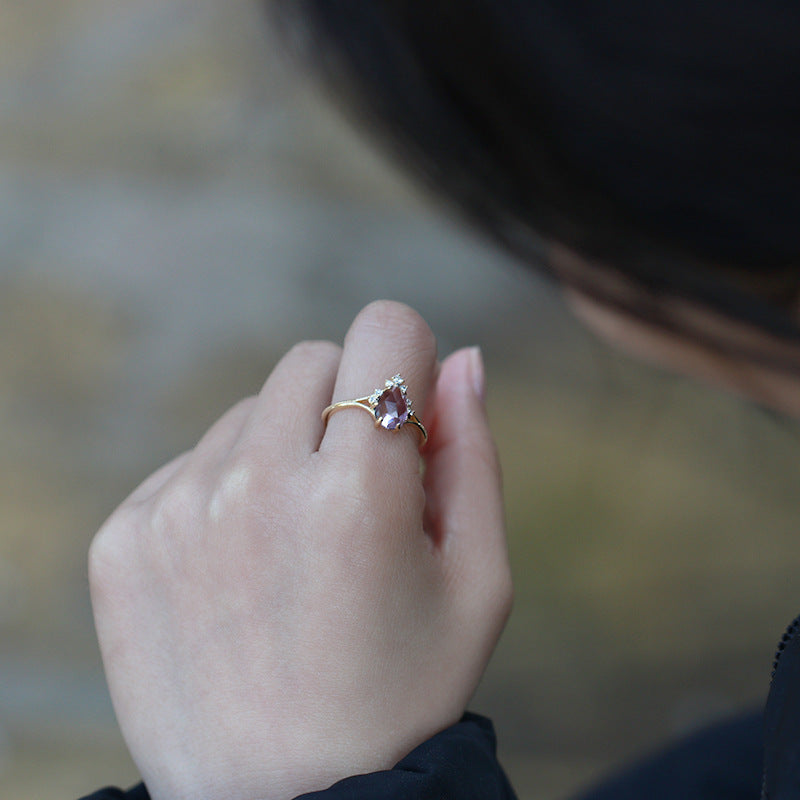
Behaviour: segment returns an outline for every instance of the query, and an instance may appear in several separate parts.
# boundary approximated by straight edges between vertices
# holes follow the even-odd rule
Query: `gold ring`
[[[398,374],[386,380],[383,388],[376,389],[371,395],[365,397],[337,402],[326,407],[322,413],[322,420],[326,425],[330,416],[335,412],[344,408],[354,407],[364,409],[372,416],[375,426],[394,431],[399,430],[403,425],[408,424],[414,425],[422,435],[422,444],[427,443],[428,436],[427,431],[421,420],[414,414],[412,401],[407,394],[407,387],[401,375]]]

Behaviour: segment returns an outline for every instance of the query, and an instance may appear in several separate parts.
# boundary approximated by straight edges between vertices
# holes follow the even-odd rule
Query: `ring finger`
[[[333,403],[368,397],[377,389],[383,390],[385,381],[398,374],[404,379],[412,412],[421,416],[432,384],[436,365],[436,342],[431,330],[418,314],[403,304],[380,300],[368,306],[356,317],[346,337],[333,395]],[[329,454],[343,454],[363,465],[377,466],[383,471],[394,468],[401,469],[408,465],[417,470],[417,455],[422,436],[421,430],[412,424],[406,424],[394,430],[376,429],[375,420],[368,418],[360,408],[338,407],[330,416],[319,452]]]

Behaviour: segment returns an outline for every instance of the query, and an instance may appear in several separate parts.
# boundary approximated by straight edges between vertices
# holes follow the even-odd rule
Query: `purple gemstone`
[[[405,423],[410,415],[407,401],[399,385],[384,390],[379,396],[374,413],[381,426],[388,430],[396,429]]]

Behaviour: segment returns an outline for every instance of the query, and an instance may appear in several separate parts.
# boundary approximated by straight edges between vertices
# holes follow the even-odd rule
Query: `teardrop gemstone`
[[[380,425],[388,430],[393,430],[403,425],[408,419],[410,413],[409,404],[400,386],[392,386],[384,390],[380,395],[375,406],[374,414]]]

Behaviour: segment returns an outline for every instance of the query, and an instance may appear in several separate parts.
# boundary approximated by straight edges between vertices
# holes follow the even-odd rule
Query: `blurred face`
[[[800,344],[789,343],[748,324],[731,320],[700,306],[678,299],[665,302],[670,322],[668,327],[647,320],[646,314],[639,315],[623,310],[635,306],[635,286],[625,285],[625,302],[618,305],[599,301],[580,289],[566,288],[565,295],[568,303],[582,321],[603,339],[635,356],[671,370],[724,388],[772,410],[800,418]],[[572,258],[572,267],[578,266],[577,256],[557,248],[555,258]],[[641,307],[653,302],[642,290]],[[800,325],[800,307],[790,310]]]

